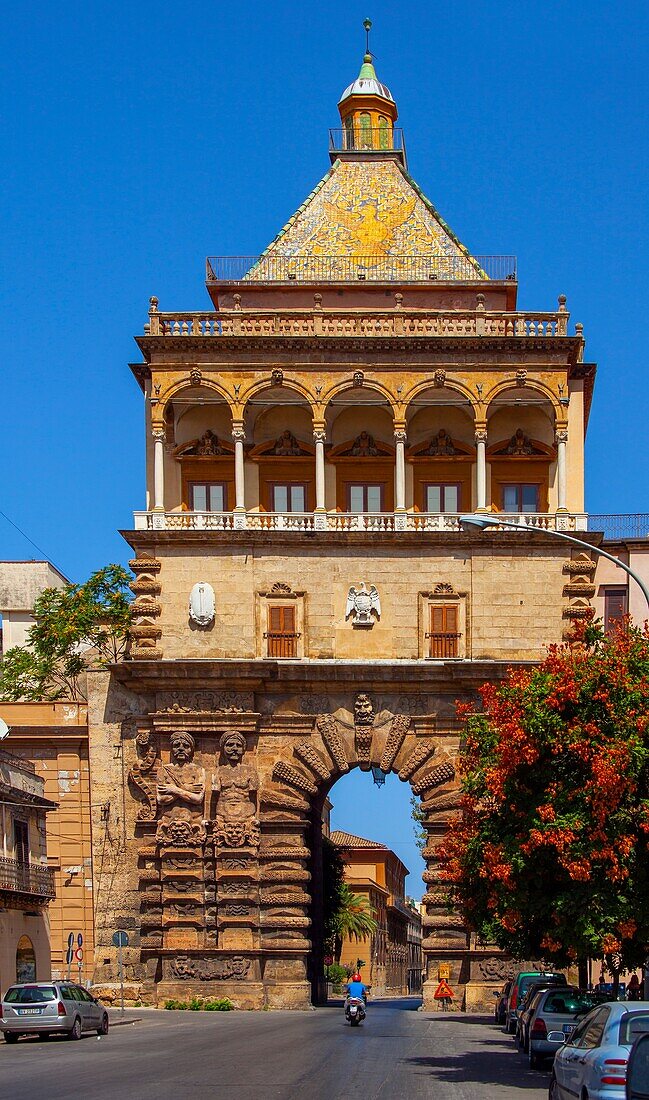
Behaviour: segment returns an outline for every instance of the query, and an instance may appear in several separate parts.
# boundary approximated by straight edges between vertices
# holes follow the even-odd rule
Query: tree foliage
[[[411,817],[413,821],[413,829],[415,844],[422,853],[427,843],[428,834],[425,826],[426,816],[421,804],[421,800],[419,796],[411,794],[410,802],[411,810]]]
[[[644,962],[649,938],[649,633],[626,625],[614,637],[606,637],[597,625],[584,625],[574,644],[551,648],[545,661],[534,669],[512,670],[503,685],[482,688],[483,713],[462,709],[467,718],[467,732],[461,755],[463,816],[449,828],[442,847],[443,879],[453,886],[454,896],[470,928],[518,958],[541,958],[560,966],[589,957],[604,958],[614,974]]]
[[[129,584],[132,575],[118,565],[110,565],[94,573],[84,584],[45,589],[35,602],[34,613],[35,621],[28,634],[28,647],[15,647],[5,654],[2,665],[0,683],[0,697],[6,700],[23,700],[32,701],[61,699],[80,700],[84,698],[83,675],[87,668],[100,668],[121,659],[125,653],[131,621]]]
[[[378,926],[374,916],[374,911],[370,905],[367,897],[353,892],[347,883],[343,883],[340,892],[340,904],[335,918],[336,936],[336,958],[340,958],[342,942],[345,938],[358,941],[372,937],[377,932]]]

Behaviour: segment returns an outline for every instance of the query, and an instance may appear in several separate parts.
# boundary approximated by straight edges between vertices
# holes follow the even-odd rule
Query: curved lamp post
[[[546,536],[552,538],[559,538],[584,548],[612,562],[626,572],[641,588],[649,609],[649,591],[641,578],[624,562],[605,551],[591,544],[564,532],[542,528],[527,527],[526,525],[506,521],[489,514],[468,514],[459,516],[459,523],[462,530],[469,531],[482,531],[491,527],[502,527]]]

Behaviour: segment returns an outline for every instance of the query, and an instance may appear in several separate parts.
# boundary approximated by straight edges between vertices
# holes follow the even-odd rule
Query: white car
[[[549,1100],[625,1100],[626,1073],[629,1053],[634,1041],[640,1034],[649,1033],[649,1001],[639,1002],[611,1002],[596,1007],[581,1020],[566,1043],[556,1052],[549,1091]]]

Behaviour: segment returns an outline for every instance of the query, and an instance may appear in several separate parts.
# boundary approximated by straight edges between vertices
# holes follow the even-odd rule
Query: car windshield
[[[547,996],[542,1010],[543,1014],[567,1014],[573,1016],[583,1015],[591,1009],[595,1002],[590,994],[571,991],[565,991],[560,989],[551,993]]]
[[[638,1012],[625,1014],[620,1021],[620,1038],[619,1040],[621,1045],[632,1045],[638,1036],[649,1032],[649,1013],[645,1012]]]
[[[520,983],[520,991],[519,995],[522,1000],[532,985],[536,984],[537,988],[541,986],[552,986],[561,984],[563,985],[567,984],[564,975],[550,975],[532,974],[522,979]]]
[[[36,986],[13,987],[8,990],[4,998],[5,1002],[25,1004],[34,1003],[40,1003],[48,1001],[53,1001],[57,999],[56,990],[51,986],[46,986],[34,985]]]

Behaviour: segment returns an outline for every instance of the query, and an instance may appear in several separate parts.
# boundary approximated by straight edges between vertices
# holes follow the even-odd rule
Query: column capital
[[[327,435],[326,429],[323,425],[322,427],[319,426],[315,427],[314,425],[313,432],[313,437],[314,443],[319,444],[317,443],[325,444]]]
[[[395,443],[399,444],[400,443],[405,445],[407,442],[407,433],[405,428],[394,428],[394,437]]]
[[[155,442],[160,442],[164,443],[166,439],[166,433],[164,428],[152,428],[152,437]]]
[[[476,428],[475,433],[475,440],[476,444],[481,443],[487,444],[488,433],[486,427],[484,428]]]
[[[242,422],[238,423],[233,421],[232,432],[232,438],[235,443],[238,442],[244,443],[245,439],[245,429]]]
[[[555,439],[558,445],[561,443],[566,444],[568,441],[568,431],[565,429],[558,429],[555,434]]]

